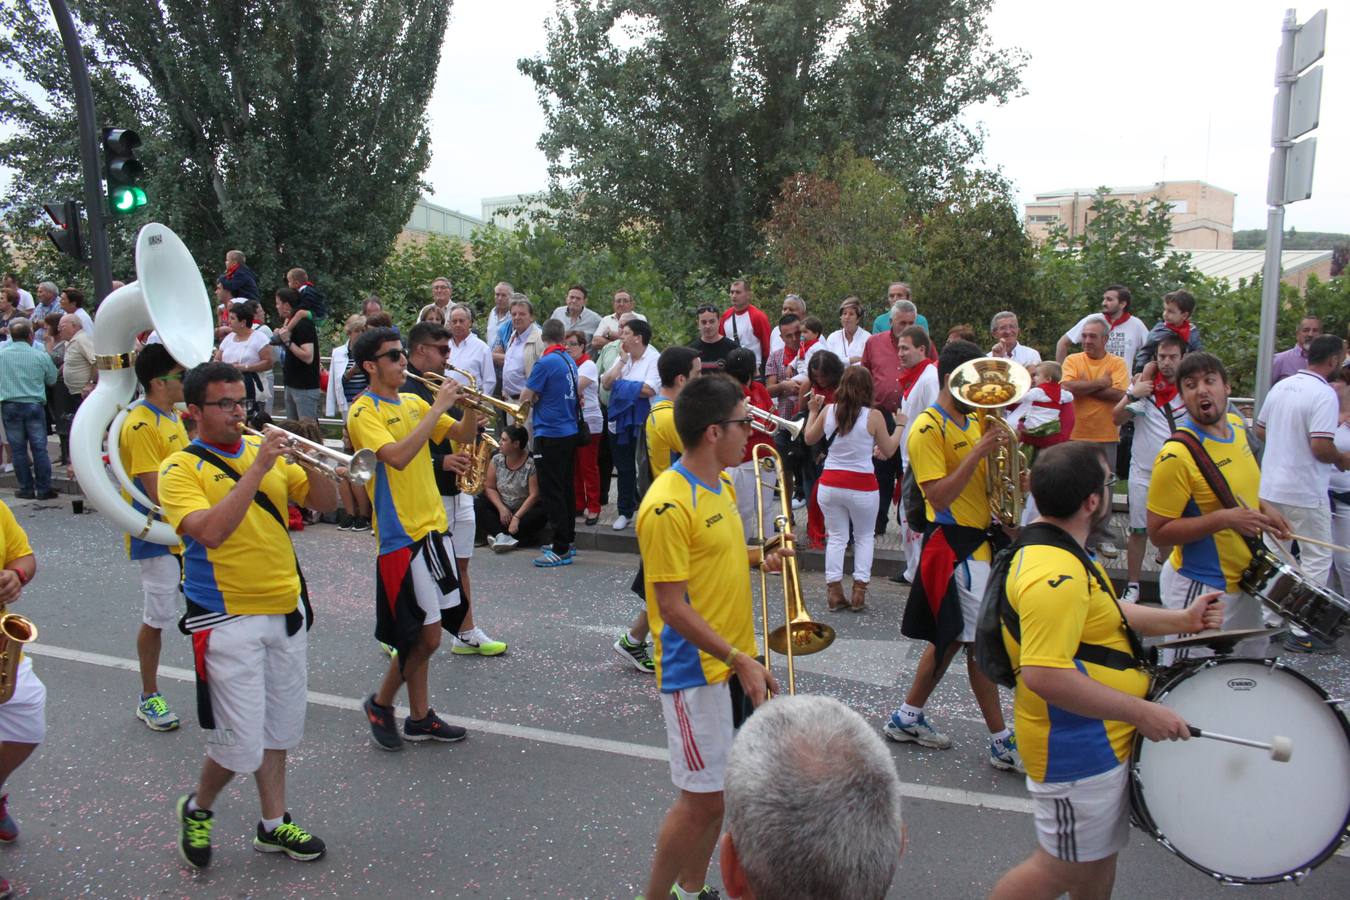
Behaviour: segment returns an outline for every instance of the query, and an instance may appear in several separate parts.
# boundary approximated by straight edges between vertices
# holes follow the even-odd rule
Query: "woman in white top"
[[[847,365],[856,365],[860,363],[866,341],[871,336],[869,332],[859,326],[864,311],[861,302],[856,296],[849,296],[840,304],[839,311],[841,328],[830,334],[825,343],[825,348],[834,352]]]
[[[215,360],[229,363],[244,374],[246,397],[253,404],[259,404],[265,410],[270,410],[263,373],[270,373],[273,367],[272,349],[267,335],[253,329],[253,310],[249,303],[242,302],[232,305],[227,315],[227,324],[229,331],[222,339],[214,355]]]
[[[358,314],[347,317],[344,330],[348,340],[332,349],[329,367],[329,378],[326,391],[325,412],[326,417],[345,419],[351,401],[363,391],[368,382],[368,376],[361,379],[359,387],[351,383],[347,376],[348,370],[354,367],[351,355],[351,349],[355,341],[367,329],[365,316]]]
[[[574,458],[574,499],[576,512],[584,512],[586,525],[591,526],[597,524],[601,509],[598,458],[600,443],[604,438],[598,391],[599,372],[596,364],[586,354],[588,342],[583,331],[571,330],[564,336],[564,348],[578,365],[578,386],[582,400],[582,415],[590,434],[589,444],[577,448]]]
[[[825,566],[829,610],[863,610],[871,571],[879,496],[873,465],[873,451],[878,448],[887,459],[899,448],[899,429],[889,430],[882,413],[872,407],[873,385],[872,374],[860,366],[846,367],[832,404],[826,405],[819,394],[813,394],[808,403],[809,415],[803,437],[809,447],[825,438],[830,441],[817,491],[817,500],[824,516],[827,535]],[[843,563],[851,524],[854,544],[854,568],[851,600],[846,603],[842,589]]]

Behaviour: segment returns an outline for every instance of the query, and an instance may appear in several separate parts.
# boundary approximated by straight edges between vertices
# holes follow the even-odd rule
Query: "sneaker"
[[[700,891],[697,896],[698,900],[720,900],[721,896],[720,891],[714,888],[705,885]],[[673,886],[670,894],[671,898],[678,898],[682,895],[677,892]]]
[[[377,642],[384,653],[391,659],[397,658],[398,650],[391,645],[380,641]]]
[[[389,751],[402,750],[403,740],[398,730],[393,708],[382,706],[375,702],[375,695],[371,694],[363,703],[363,708],[371,728],[373,739],[380,748]]]
[[[210,838],[213,825],[213,817],[210,811],[200,809],[188,813],[188,803],[194,795],[189,793],[178,800],[177,809],[180,821],[180,835],[178,844],[180,855],[186,863],[194,868],[201,869],[209,865],[211,854],[211,843]]]
[[[154,731],[171,731],[177,729],[180,723],[179,717],[169,709],[167,703],[160,693],[156,692],[142,698],[136,710],[136,717],[145,723],[147,727]]]
[[[15,493],[16,499],[27,499],[29,500],[36,499],[36,495],[34,491],[30,490],[20,490]]]
[[[373,527],[370,519],[365,517],[358,517],[355,521],[351,531],[373,533]]]
[[[599,514],[591,515],[588,514],[585,518],[584,522],[586,526],[594,526],[598,524],[599,518]]]
[[[575,559],[577,555],[576,544],[570,544],[567,551],[563,556],[563,558],[570,561]]]
[[[1099,544],[1095,548],[1097,553],[1104,558],[1113,560],[1119,557],[1121,550],[1114,542],[1107,541]]]
[[[322,857],[327,851],[323,841],[303,830],[292,821],[290,814],[285,813],[282,824],[270,833],[265,831],[262,822],[259,822],[253,844],[255,851],[268,853],[281,852],[291,859],[299,861],[313,861]]]
[[[464,739],[468,732],[463,728],[447,723],[429,709],[426,717],[420,720],[415,720],[408,716],[404,721],[403,737],[408,741],[419,742],[431,740],[442,742],[456,742]]]
[[[453,638],[452,653],[462,655],[499,656],[507,651],[508,645],[504,642],[491,639],[481,628],[476,627],[471,630],[463,633]]]
[[[503,532],[498,534],[490,546],[494,553],[504,553],[516,548],[519,544],[519,540],[506,532]]]
[[[1120,602],[1123,603],[1133,604],[1138,602],[1140,598],[1140,587],[1137,585],[1129,585],[1124,593],[1120,597]]]
[[[16,840],[19,835],[19,828],[16,821],[10,816],[7,806],[8,795],[0,795],[0,842],[11,843]]]
[[[804,498],[798,497],[794,497],[791,504],[791,507],[794,511],[799,510],[807,506],[807,502]]]
[[[1025,774],[1025,769],[1017,748],[1015,735],[1010,735],[1006,738],[992,740],[990,746],[990,765],[997,769]]]
[[[343,511],[339,511],[337,514],[338,519],[337,524],[337,529],[344,531],[351,531],[355,529],[355,525],[357,521],[356,517],[350,515]]]
[[[8,881],[4,878],[0,878],[0,900],[10,900],[13,895],[11,887]]]
[[[897,742],[914,742],[925,747],[940,749],[948,749],[951,745],[951,739],[931,727],[922,713],[914,723],[907,725],[902,723],[899,710],[895,710],[882,729],[886,737]]]
[[[1289,652],[1309,654],[1328,652],[1334,648],[1334,644],[1323,640],[1310,634],[1304,635],[1299,635],[1291,632],[1285,635],[1282,642],[1284,648]]]
[[[629,517],[625,515],[619,515],[613,522],[611,527],[616,531],[624,530],[629,525]]]
[[[648,649],[649,645],[645,642],[638,643],[631,640],[628,633],[624,632],[613,644],[615,651],[624,659],[640,671],[650,674],[654,673],[655,666]]]
[[[533,560],[533,565],[537,567],[545,568],[571,565],[573,560],[571,550],[567,556],[559,557],[551,548],[545,547],[541,555]]]

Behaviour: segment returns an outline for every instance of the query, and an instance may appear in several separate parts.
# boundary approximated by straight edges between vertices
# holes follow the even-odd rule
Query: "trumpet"
[[[469,378],[469,385],[460,385],[460,396],[458,405],[478,413],[491,416],[503,412],[520,424],[524,424],[530,413],[531,404],[527,402],[516,404],[495,398],[478,390],[473,376],[463,370],[453,366],[446,366],[452,371],[459,372]],[[434,372],[425,372],[420,375],[405,371],[405,377],[418,382],[435,391],[439,391],[449,379],[445,376]]]
[[[752,420],[751,427],[755,430],[767,435],[774,435],[778,430],[786,431],[793,440],[797,439],[804,428],[804,422],[785,419],[768,411],[752,405],[747,402],[746,409]]]
[[[764,665],[769,669],[771,651],[786,656],[788,693],[795,694],[795,656],[815,653],[825,649],[835,640],[835,630],[828,625],[813,621],[806,611],[801,591],[796,556],[783,557],[781,570],[784,599],[785,624],[770,632],[767,578],[762,559],[759,567],[760,601],[765,639]],[[780,509],[773,521],[779,533],[773,538],[787,548],[795,548],[792,532],[791,503],[788,484],[782,473],[783,463],[781,455],[772,447],[757,443],[752,449],[757,481],[755,492],[758,545],[766,555],[772,545],[765,533],[765,506],[762,487],[772,488],[778,496]],[[761,472],[778,474],[774,484],[765,481]]]
[[[319,474],[335,482],[346,482],[355,486],[364,486],[374,477],[378,464],[375,453],[369,449],[363,449],[350,456],[286,431],[272,424],[265,424],[263,430],[259,431],[246,426],[242,428],[244,434],[265,438],[275,432],[282,432],[287,438],[285,453],[287,458],[309,471]]]
[[[1024,462],[1020,453],[1017,434],[996,410],[1019,401],[1031,389],[1030,376],[1026,369],[1008,359],[995,357],[972,360],[959,366],[949,377],[948,390],[960,403],[978,410],[982,431],[993,429],[1002,431],[1007,441],[986,462],[986,484],[991,514],[1002,526],[1013,527],[1019,526],[1023,505],[1021,475]]]

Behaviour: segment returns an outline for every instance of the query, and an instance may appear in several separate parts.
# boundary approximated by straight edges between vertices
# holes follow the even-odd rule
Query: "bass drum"
[[[1243,659],[1212,659],[1166,671],[1150,699],[1175,710],[1191,724],[1204,730],[1265,741],[1278,734],[1292,739],[1293,751],[1289,762],[1274,762],[1267,751],[1204,739],[1157,743],[1137,738],[1131,765],[1131,803],[1137,824],[1177,855],[1210,876],[1228,883],[1253,884],[1298,880],[1330,857],[1350,834],[1350,723],[1324,691],[1306,677],[1278,663]]]

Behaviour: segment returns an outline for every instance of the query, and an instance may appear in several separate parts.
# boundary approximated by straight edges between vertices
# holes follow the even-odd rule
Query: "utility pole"
[[[1294,144],[1295,139],[1316,128],[1319,123],[1322,66],[1300,75],[1325,54],[1326,9],[1320,10],[1301,26],[1297,24],[1296,10],[1287,9],[1282,26],[1282,39],[1277,57],[1275,97],[1267,201],[1269,206],[1266,236],[1266,255],[1263,274],[1256,390],[1256,410],[1260,410],[1269,389],[1275,344],[1276,321],[1279,309],[1284,216],[1284,205],[1310,198],[1316,146],[1315,136]]]

